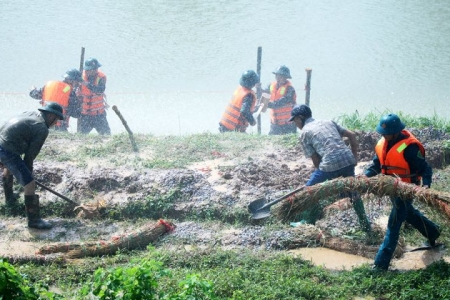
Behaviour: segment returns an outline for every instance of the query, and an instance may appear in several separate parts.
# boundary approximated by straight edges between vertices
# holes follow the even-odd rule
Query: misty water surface
[[[284,64],[291,68],[292,81],[298,93],[298,102],[304,101],[305,68],[312,67],[311,107],[316,118],[331,118],[357,110],[362,114],[376,110],[402,110],[414,115],[434,115],[447,116],[450,57],[450,9],[447,1],[422,2],[417,0],[355,1],[247,1],[243,0],[213,1],[134,0],[124,1],[90,1],[82,0],[74,2],[17,0],[1,2],[0,35],[1,70],[0,77],[0,123],[20,111],[38,108],[38,102],[27,96],[32,85],[43,86],[47,80],[60,79],[67,69],[79,67],[81,47],[86,47],[86,58],[92,56],[99,59],[108,78],[106,93],[109,103],[117,105],[135,133],[172,134],[187,134],[208,131],[217,133],[217,124],[244,70],[256,68],[257,47],[262,46],[262,84],[267,85],[275,78],[271,72],[279,65]],[[114,133],[125,131],[115,113],[109,109],[108,119]],[[268,133],[269,119],[263,115],[262,133]],[[257,132],[255,126],[246,132]],[[76,130],[73,121],[71,131]]]

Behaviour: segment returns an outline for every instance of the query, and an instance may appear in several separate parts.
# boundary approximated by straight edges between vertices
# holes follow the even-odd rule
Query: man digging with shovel
[[[311,186],[322,182],[340,177],[346,177],[355,176],[355,167],[357,163],[357,152],[358,146],[355,133],[340,126],[333,121],[321,120],[315,120],[312,116],[312,111],[307,105],[297,105],[292,109],[290,122],[294,122],[297,127],[301,130],[300,140],[305,156],[311,158],[316,169],[311,175],[305,186]],[[351,201],[359,220],[360,225],[363,231],[370,232],[371,228],[370,223],[365,213],[363,203],[358,193],[350,193]],[[319,202],[314,207],[304,212],[302,216],[305,223],[314,224],[321,214],[323,210]],[[350,140],[350,150],[341,137],[346,137]]]
[[[59,104],[52,102],[47,102],[46,106],[39,108],[39,112],[35,111],[27,111],[20,114],[6,122],[0,129],[0,163],[4,167],[3,174],[3,185],[6,201],[6,205],[10,211],[17,212],[17,199],[13,196],[12,174],[24,188],[24,193],[26,212],[28,220],[28,227],[39,229],[49,229],[53,226],[48,222],[40,218],[39,196],[35,194],[36,183],[32,174],[34,160],[39,153],[48,135],[50,127],[56,124],[58,120],[63,120],[63,109]]]

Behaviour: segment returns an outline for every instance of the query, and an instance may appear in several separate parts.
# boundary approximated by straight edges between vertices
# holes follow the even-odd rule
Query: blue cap
[[[302,104],[303,105],[298,105],[294,106],[291,112],[291,117],[288,122],[292,122],[295,117],[300,116],[304,116],[305,118],[309,118],[312,116],[312,112],[310,108],[306,105]]]

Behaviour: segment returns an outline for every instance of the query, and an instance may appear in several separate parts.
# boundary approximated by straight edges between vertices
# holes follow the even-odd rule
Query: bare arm
[[[342,135],[343,137],[347,137],[349,139],[351,150],[356,160],[357,162],[358,160],[358,144],[356,139],[356,135],[353,131],[347,130],[345,130]]]

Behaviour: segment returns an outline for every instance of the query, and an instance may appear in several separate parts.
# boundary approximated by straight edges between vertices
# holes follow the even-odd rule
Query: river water
[[[241,73],[248,69],[256,69],[257,47],[262,47],[261,81],[265,87],[274,79],[273,70],[283,63],[291,69],[293,84],[298,94],[298,102],[304,102],[305,68],[312,68],[311,93],[311,108],[315,117],[329,119],[357,111],[362,115],[375,111],[403,111],[413,115],[446,117],[449,100],[450,63],[450,7],[447,1],[392,0],[378,1],[371,0],[273,1],[218,0],[214,1],[166,0],[90,1],[82,0],[69,2],[36,0],[1,1],[0,35],[1,77],[0,84],[1,122],[21,111],[38,107],[38,102],[27,95],[32,85],[42,87],[46,81],[60,79],[67,69],[79,67],[81,47],[86,49],[85,58],[96,56],[108,78],[106,93],[109,104],[118,106],[133,132],[160,135],[178,135],[206,132],[216,132],[221,115],[237,85]],[[126,131],[113,111],[109,110],[108,117],[113,133]],[[266,114],[262,116],[262,132],[267,133],[270,124]],[[247,132],[256,134],[256,128],[249,128]],[[70,130],[75,131],[74,121]]]

